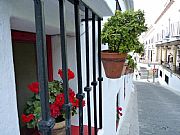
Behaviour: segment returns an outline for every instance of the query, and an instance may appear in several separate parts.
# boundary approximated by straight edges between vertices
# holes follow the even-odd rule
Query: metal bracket
[[[84,100],[82,99],[86,96],[85,95],[83,92],[82,94],[78,93],[79,94],[76,94],[77,99],[82,100]]]
[[[84,91],[89,92],[93,89],[90,87],[86,87],[85,86]]]
[[[97,86],[97,81],[94,81],[90,83],[92,84],[90,85]]]
[[[49,120],[47,121],[41,120],[41,122],[40,120],[38,124],[40,131],[48,131],[46,132],[52,131],[50,130],[54,127],[55,123],[55,119],[53,118],[49,118]]]
[[[99,81],[103,81],[103,77],[99,77],[98,80]]]

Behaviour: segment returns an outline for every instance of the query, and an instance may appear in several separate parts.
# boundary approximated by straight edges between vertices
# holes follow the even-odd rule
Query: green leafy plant
[[[141,44],[140,45],[135,47],[134,53],[139,53],[141,56],[144,52],[144,46],[145,45]]]
[[[130,69],[134,70],[137,66],[137,64],[134,60],[131,55],[129,55],[127,56],[128,64],[129,69]]]
[[[140,46],[143,45],[139,42],[138,38],[143,31],[144,33],[147,29],[147,27],[145,23],[144,12],[143,12],[140,10],[136,11],[130,10],[123,12],[117,10],[115,13],[115,15],[108,19],[108,20],[104,25],[102,32],[102,42],[104,43],[108,43],[109,49],[112,52],[127,53],[134,50]]]

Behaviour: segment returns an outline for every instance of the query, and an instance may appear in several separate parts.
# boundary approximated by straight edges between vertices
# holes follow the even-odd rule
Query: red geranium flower
[[[56,96],[55,105],[56,103],[59,107],[63,107],[62,106],[64,103],[65,99],[64,98],[64,94],[62,93],[61,93]]]
[[[39,93],[39,83],[38,82],[34,82],[28,85],[28,89],[37,94]]]
[[[35,118],[36,117],[32,114],[27,115],[27,117],[25,114],[21,114],[23,115],[20,117],[22,117],[22,121],[26,123],[30,122],[31,120]]]
[[[118,112],[119,111],[122,111],[122,107],[117,107]]]
[[[70,80],[74,78],[75,77],[74,72],[69,69],[68,70],[68,80]],[[62,69],[59,69],[58,71],[58,75],[59,74],[61,78],[63,78],[63,74]]]
[[[75,97],[75,93],[70,87],[69,90],[69,95],[70,99],[71,97]]]
[[[119,112],[120,116],[122,116],[122,113]]]
[[[50,109],[51,115],[54,119],[55,118],[61,114],[60,111],[60,109],[58,105],[54,103],[52,104],[50,104]]]
[[[79,101],[76,97],[72,103],[72,106],[75,107],[79,107]],[[84,108],[85,104],[85,100],[82,101],[82,105]]]

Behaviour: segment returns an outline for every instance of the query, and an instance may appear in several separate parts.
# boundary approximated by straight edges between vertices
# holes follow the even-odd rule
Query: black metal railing
[[[101,20],[102,20],[99,16],[98,18],[98,67],[99,75],[98,79],[99,83],[99,129],[102,129],[102,82],[103,80],[102,73],[101,69],[102,71],[101,60]]]
[[[87,7],[85,9],[85,27],[86,43],[86,88],[85,86],[84,91],[88,92],[87,93],[87,107],[88,123],[88,134],[90,135],[92,134],[91,127],[91,107],[90,100],[91,102],[90,93],[92,88],[90,86],[90,74],[89,70],[90,71],[89,56],[89,13],[88,13],[89,11]]]
[[[102,129],[102,82],[103,80],[101,72],[101,57],[100,53],[101,49],[101,18],[93,10],[80,0],[67,0],[74,5],[74,13],[75,25],[76,47],[77,73],[78,83],[78,92],[77,97],[79,100],[79,134],[82,135],[84,134],[83,127],[83,100],[84,96],[82,85],[81,49],[80,34],[80,16],[79,14],[80,10],[85,11],[85,24],[86,46],[86,86],[84,89],[87,93],[87,97],[88,133],[90,135],[92,134],[91,127],[92,126],[91,119],[91,107],[90,100],[91,102],[90,95],[91,90],[90,83],[90,65],[89,32],[89,20],[92,20],[92,51],[93,75],[93,79],[91,83],[93,87],[94,115],[94,125],[95,135],[97,135],[98,129],[97,121],[98,123],[97,114],[97,93],[96,63],[96,59],[98,59],[98,71],[99,93],[99,128]],[[49,101],[48,88],[47,65],[45,32],[45,27],[44,4],[44,0],[34,0],[35,14],[35,18],[37,38],[37,54],[38,76],[38,80],[40,84],[40,94],[42,115],[42,119],[39,123],[39,127],[43,135],[51,135],[51,130],[55,124],[55,120],[50,117]],[[59,16],[60,20],[61,48],[62,63],[63,77],[62,76],[63,82],[63,86],[65,98],[65,103],[63,107],[65,111],[66,125],[66,135],[71,135],[71,104],[69,103],[68,90],[69,89],[67,71],[68,71],[67,52],[66,35],[65,16],[65,4],[66,0],[59,0]],[[96,21],[98,21],[98,56],[96,53]],[[92,15],[89,14],[91,11]]]
[[[51,135],[51,130],[53,127],[55,123],[55,121],[54,119],[50,117],[49,101],[48,86],[48,81],[47,66],[47,62],[46,43],[45,26],[44,9],[44,5],[43,1],[39,0],[34,0],[35,15],[36,31],[36,43],[37,59],[38,77],[39,86],[40,96],[41,105],[42,119],[39,123],[39,126],[40,130],[43,134],[44,135]]]
[[[67,72],[68,72],[67,55],[67,51],[66,46],[67,48],[66,41],[66,33],[65,18],[64,20],[65,16],[65,3],[64,5],[65,0],[59,0],[59,12],[60,18],[59,16],[60,20],[60,27],[61,39],[60,37],[61,43],[61,51],[62,63],[63,79],[63,87],[64,91],[65,103],[63,107],[63,109],[64,109],[66,113],[65,112],[66,126],[66,135],[71,135],[71,104],[69,103],[68,88],[69,90],[68,81],[68,77]]]
[[[81,59],[81,49],[80,34],[80,24],[79,9],[79,0],[75,0],[74,3],[75,20],[75,25],[76,41],[76,53],[77,65],[77,69],[78,85],[78,92],[77,97],[79,100],[79,134],[82,135],[83,135],[83,107],[82,103],[84,96],[82,89],[82,80]]]
[[[93,87],[94,106],[93,110],[94,108],[94,131],[95,135],[97,135],[97,99],[96,88],[97,84],[96,77],[96,44],[95,37],[96,33],[95,28],[95,17],[96,17],[94,13],[92,11],[92,53],[93,67],[92,65],[93,69],[93,80],[91,84]]]

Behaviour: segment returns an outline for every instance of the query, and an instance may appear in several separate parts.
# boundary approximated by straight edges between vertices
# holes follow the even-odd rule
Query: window
[[[180,22],[176,22],[172,24],[171,25],[171,35],[174,36],[179,36],[180,34]]]
[[[162,71],[160,69],[160,75],[162,78]]]
[[[169,81],[169,78],[166,74],[165,76],[165,81],[168,85]]]

